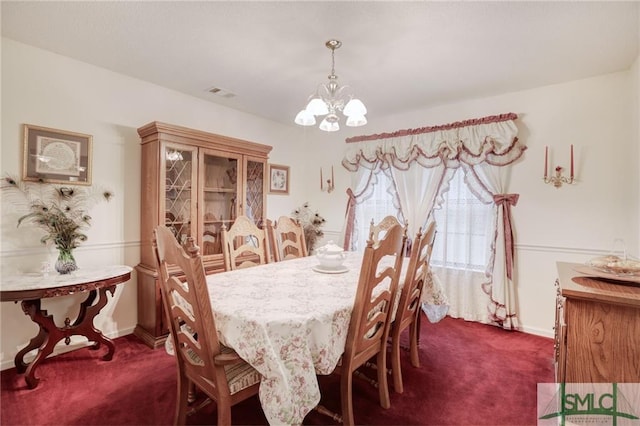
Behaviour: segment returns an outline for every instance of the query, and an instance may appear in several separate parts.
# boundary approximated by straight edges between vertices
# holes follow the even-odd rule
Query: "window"
[[[448,268],[484,271],[488,262],[489,244],[489,231],[491,227],[493,204],[483,204],[469,189],[464,180],[464,173],[462,169],[458,168],[449,184],[449,190],[443,196],[444,200],[441,206],[433,211],[437,226],[437,233],[431,259],[432,265]]]
[[[488,262],[489,246],[489,231],[491,227],[493,205],[483,203],[475,197],[464,181],[464,173],[462,169],[457,169],[449,185],[449,190],[444,195],[443,205],[433,211],[437,226],[437,232],[431,259],[433,265],[446,268],[484,271]],[[386,216],[391,215],[398,217],[398,211],[393,205],[393,198],[386,188],[394,188],[390,178],[382,173],[378,173],[373,195],[356,207],[356,233],[355,238],[357,250],[361,250],[365,248],[370,224],[372,217],[376,223]]]

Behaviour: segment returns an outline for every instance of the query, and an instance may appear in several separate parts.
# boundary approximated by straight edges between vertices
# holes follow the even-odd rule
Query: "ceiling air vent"
[[[207,90],[209,92],[217,96],[225,98],[232,98],[236,96],[235,94],[224,89],[217,87],[213,87]]]

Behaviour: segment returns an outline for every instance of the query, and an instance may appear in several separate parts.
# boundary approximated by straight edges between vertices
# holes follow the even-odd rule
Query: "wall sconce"
[[[574,158],[573,143],[570,148],[570,177],[566,177],[561,174],[563,169],[560,165],[555,167],[555,174],[550,176],[548,172],[548,146],[545,146],[544,178],[543,179],[545,183],[550,184],[557,188],[561,187],[563,183],[569,184],[573,184],[576,182],[574,178]]]
[[[331,168],[331,176],[329,179],[323,180],[323,176],[322,167],[320,169],[320,179],[321,185],[320,187],[321,191],[326,191],[327,193],[331,193],[334,189],[334,176],[333,165]]]

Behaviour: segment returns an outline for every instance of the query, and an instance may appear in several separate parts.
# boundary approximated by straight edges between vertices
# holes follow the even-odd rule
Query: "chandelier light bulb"
[[[318,86],[317,91],[308,99],[310,99],[305,108],[296,115],[294,122],[299,125],[306,126],[316,125],[316,121],[315,117],[326,116],[320,123],[319,128],[324,131],[331,132],[338,131],[340,127],[339,124],[340,117],[337,115],[339,111],[347,117],[346,126],[355,127],[365,125],[367,122],[365,115],[368,111],[362,101],[354,97],[350,86],[341,86],[338,82],[338,77],[335,73],[335,50],[340,47],[342,43],[337,40],[329,40],[324,44],[331,50],[332,58],[332,64],[331,73],[328,77],[328,82]]]
[[[307,111],[316,116],[329,114],[329,110],[327,104],[323,100],[318,97],[315,97],[307,104],[306,109]]]
[[[316,120],[314,115],[307,110],[305,109],[300,111],[297,115],[295,119],[295,123],[299,125],[306,126],[311,126],[316,124]]]
[[[343,112],[346,116],[350,116],[354,115],[359,116],[364,116],[367,112],[365,105],[358,99],[351,99],[344,108]]]
[[[358,127],[366,124],[367,122],[366,117],[363,115],[349,115],[347,119],[346,124],[347,126],[352,127]]]
[[[324,131],[331,132],[338,131],[339,129],[339,125],[337,121],[331,121],[327,118],[324,118],[320,124],[319,128]]]

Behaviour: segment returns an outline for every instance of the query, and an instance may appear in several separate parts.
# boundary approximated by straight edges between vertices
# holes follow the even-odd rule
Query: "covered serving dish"
[[[333,241],[329,241],[327,244],[316,249],[316,257],[323,268],[328,269],[337,269],[341,267],[347,255],[343,249],[337,245]]]

